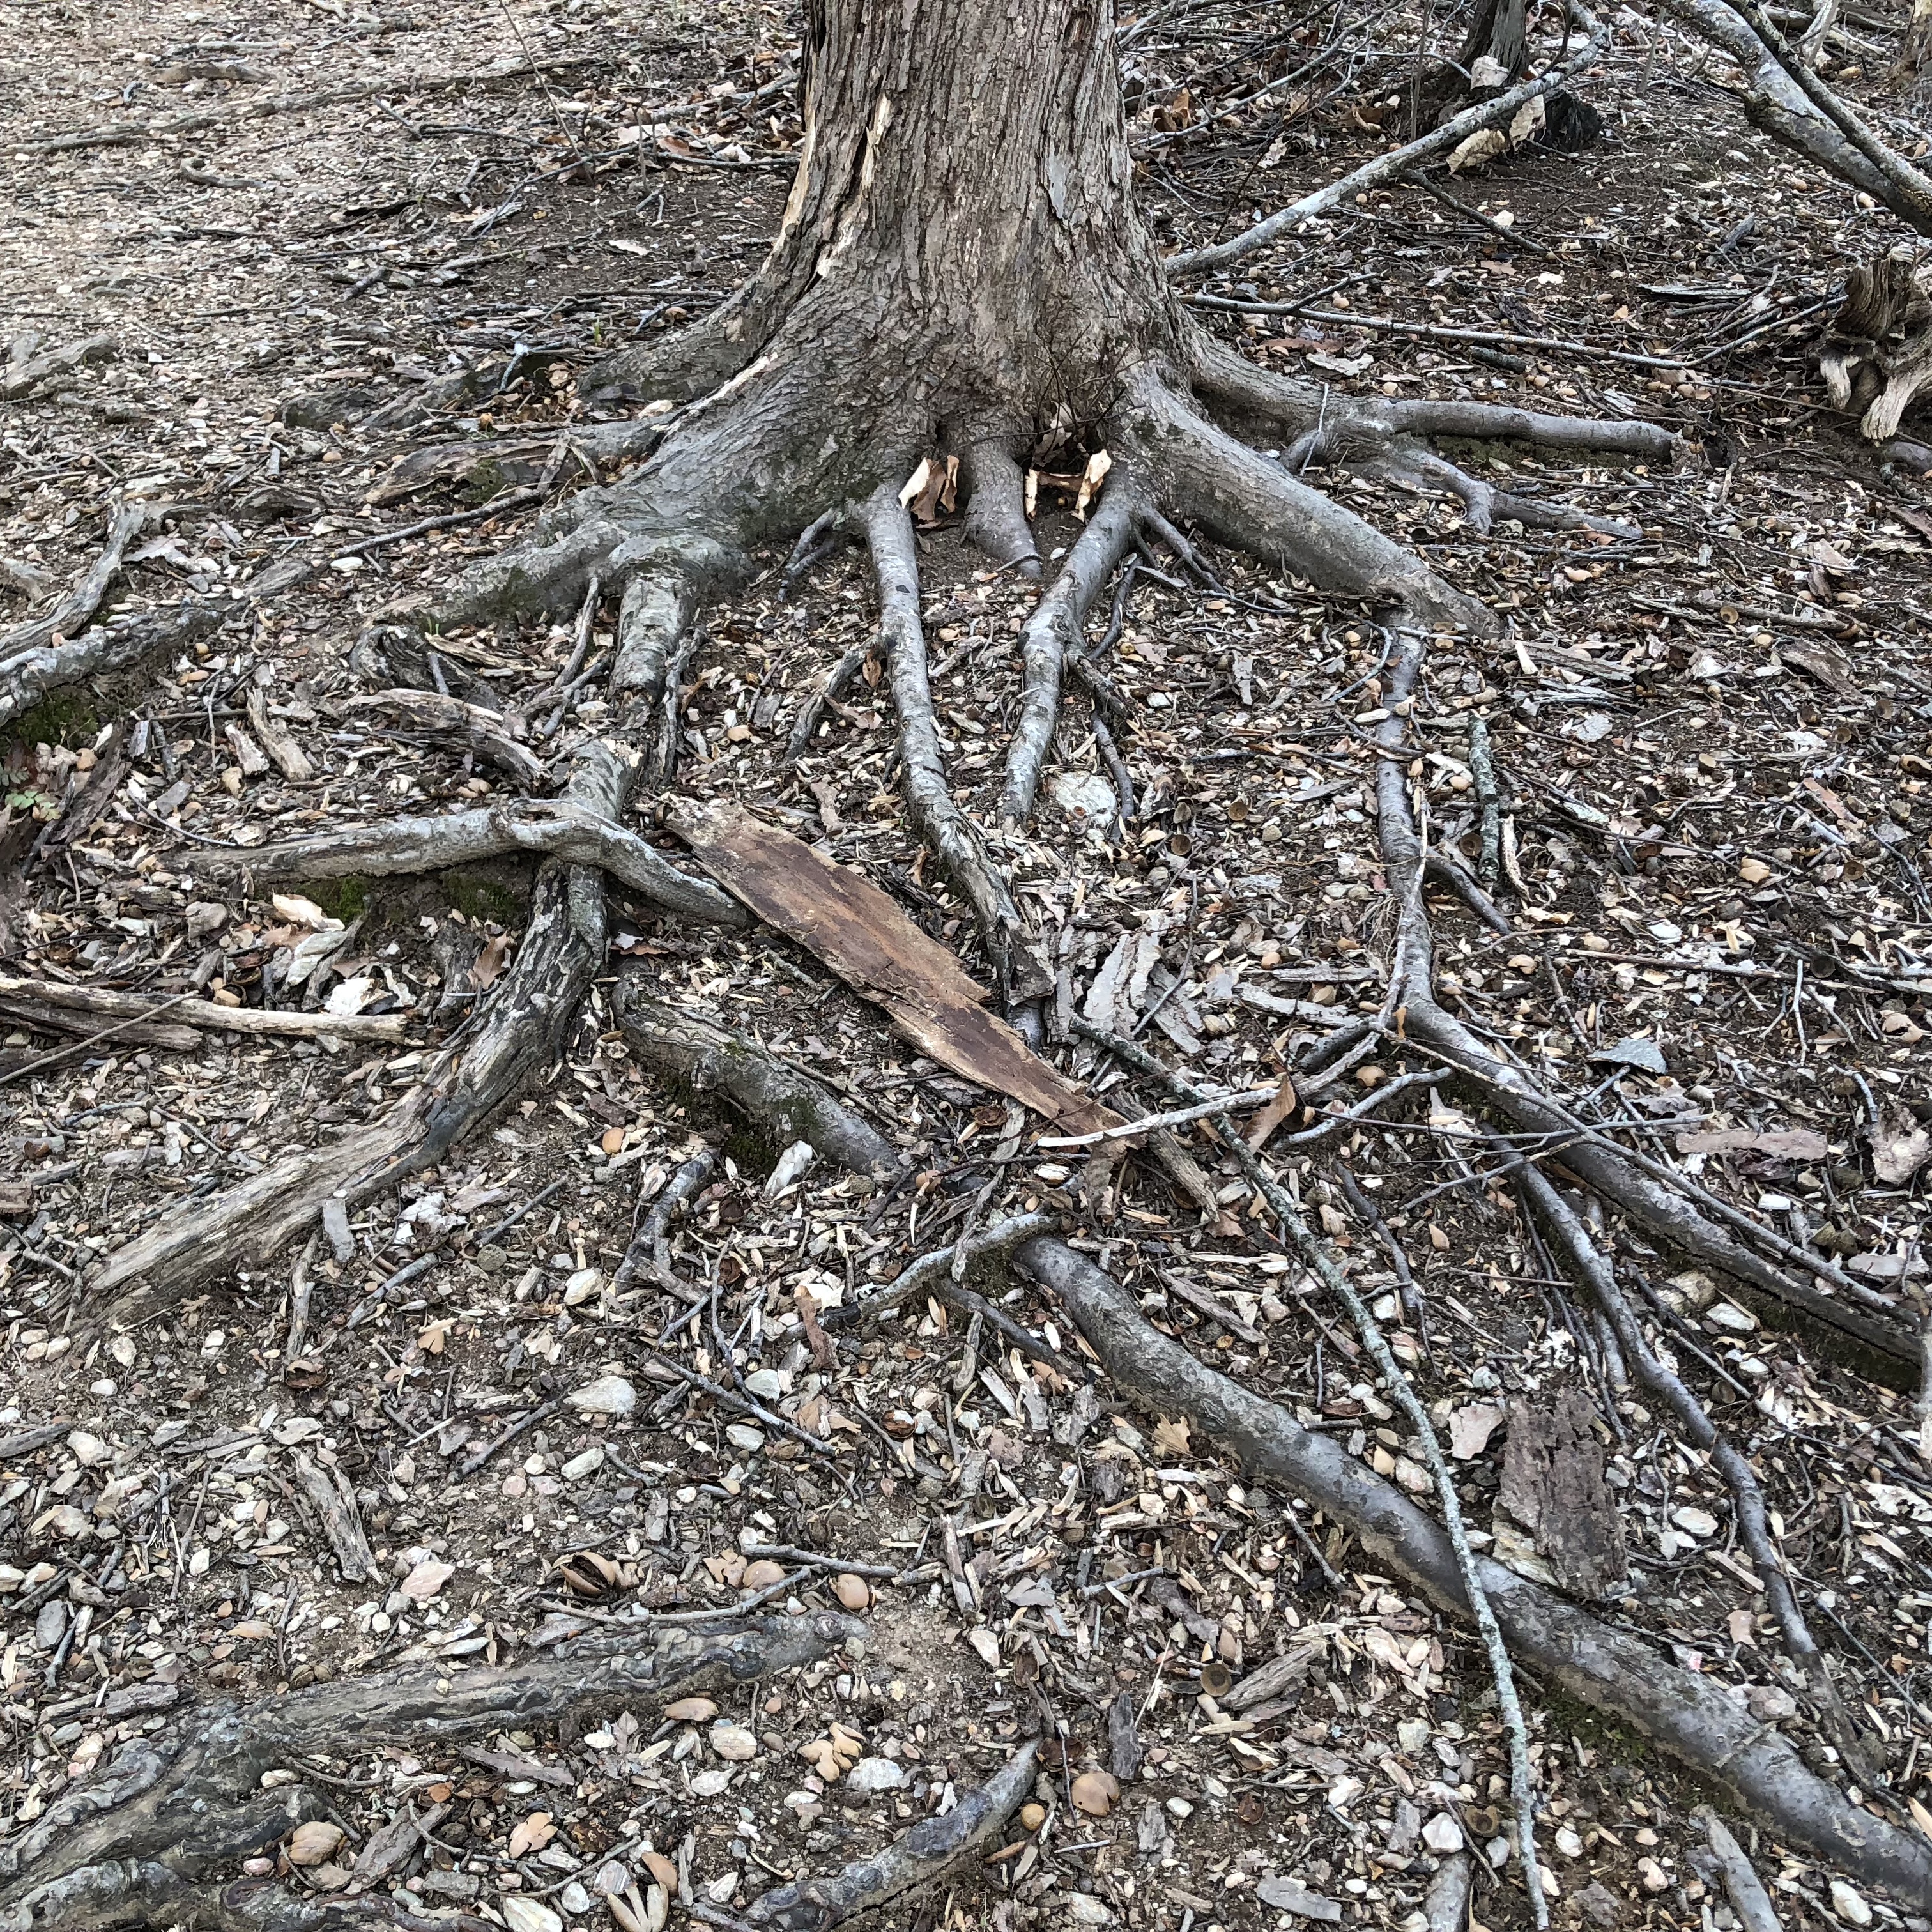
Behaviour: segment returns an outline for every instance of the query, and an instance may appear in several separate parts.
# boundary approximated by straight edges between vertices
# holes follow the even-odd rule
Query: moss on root
[[[94,743],[100,734],[101,720],[89,698],[79,692],[70,690],[50,694],[32,710],[21,714],[5,731],[6,737],[28,744],[64,745],[76,748]]]

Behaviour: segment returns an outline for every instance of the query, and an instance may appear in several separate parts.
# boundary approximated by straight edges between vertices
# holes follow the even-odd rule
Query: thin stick
[[[1460,1577],[1487,1655],[1510,1744],[1511,1802],[1520,1856],[1538,1932],[1548,1926],[1549,1916],[1534,1840],[1534,1784],[1525,1721],[1516,1694],[1508,1651],[1481,1581],[1478,1561],[1469,1544],[1454,1480],[1427,1411],[1391,1351],[1378,1322],[1331,1253],[1303,1217],[1298,1206],[1224,1115],[1213,1122],[1234,1158],[1318,1276],[1344,1304],[1358,1333],[1420,1441],[1435,1486]],[[1081,1028],[1125,1060],[1192,1100],[1202,1098],[1199,1090],[1132,1042],[1098,1028]]]

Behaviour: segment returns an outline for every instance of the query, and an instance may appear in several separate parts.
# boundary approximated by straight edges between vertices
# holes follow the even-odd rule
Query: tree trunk
[[[814,366],[857,420],[900,427],[914,443],[935,429],[963,449],[1096,422],[1115,400],[1120,372],[1150,358],[1177,364],[1183,328],[1153,241],[1135,206],[1118,82],[1113,0],[812,0],[806,13],[802,135],[796,172],[778,232],[760,274],[670,360],[640,355],[605,365],[623,393],[696,393],[763,360]]]

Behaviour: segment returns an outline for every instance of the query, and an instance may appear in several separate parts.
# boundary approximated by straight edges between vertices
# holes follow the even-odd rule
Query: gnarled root
[[[250,874],[259,880],[418,874],[472,863],[514,850],[536,854],[602,871],[668,913],[712,924],[741,928],[750,920],[737,902],[713,884],[680,871],[640,835],[567,800],[509,803],[448,814],[380,820],[352,830],[206,856],[200,862]]]
[[[1048,990],[1053,983],[1003,877],[992,861],[978,828],[959,811],[952,796],[939,745],[920,609],[916,559],[910,518],[895,490],[888,484],[874,494],[865,512],[866,532],[872,555],[881,604],[880,632],[888,647],[888,670],[898,718],[906,800],[914,825],[938,856],[950,882],[968,906],[990,958],[1003,999],[1031,999]]]
[[[1719,1686],[1661,1659],[1652,1649],[1498,1563],[1481,1561],[1481,1580],[1514,1656],[1596,1708],[1636,1728],[1774,1830],[1863,1882],[1888,1886],[1920,1911],[1932,1903],[1932,1846],[1859,1809],[1814,1775],[1777,1730],[1760,1724]],[[1187,1416],[1252,1470],[1287,1488],[1356,1533],[1370,1552],[1459,1618],[1468,1614],[1454,1553],[1442,1526],[1396,1487],[1378,1478],[1329,1438],[1302,1429],[1285,1410],[1203,1365],[1180,1342],[1144,1320],[1130,1293],[1063,1243],[1041,1240],[1019,1251],[1018,1262],[1054,1292],[1112,1377],[1138,1396],[1150,1414]]]
[[[1497,622],[1484,604],[1449,585],[1408,550],[1266,458],[1216,428],[1157,380],[1144,372],[1132,380],[1122,410],[1136,448],[1158,478],[1163,500],[1196,518],[1225,539],[1287,567],[1320,587],[1403,608],[1418,624],[1491,635]]]
[[[386,712],[429,738],[449,741],[530,789],[547,788],[550,782],[545,764],[518,740],[521,722],[502,712],[437,691],[393,688],[377,692],[350,701],[350,709],[370,708]],[[425,674],[448,681],[445,659],[434,652],[424,652]]]
[[[1498,492],[1428,447],[1430,438],[1520,441],[1542,448],[1584,451],[1630,461],[1671,463],[1682,449],[1678,437],[1661,426],[1637,421],[1564,416],[1507,405],[1453,400],[1365,398],[1340,396],[1249,362],[1218,339],[1198,331],[1193,338],[1191,374],[1196,387],[1221,419],[1245,434],[1276,437],[1287,446],[1286,462],[1293,470],[1316,458],[1414,488],[1444,487],[1465,502],[1472,528],[1486,534],[1498,516],[1540,528],[1586,528],[1616,537],[1632,534],[1623,524],[1511,493]]]
[[[1009,826],[1023,826],[1030,817],[1042,767],[1057,722],[1064,667],[1069,657],[1078,655],[1081,627],[1090,608],[1141,528],[1145,504],[1136,479],[1117,464],[1096,512],[1068,555],[1063,568],[1025,622],[1021,641],[1024,674],[1019,714],[1010,746],[998,816]]]
[[[514,963],[486,1001],[436,1055],[418,1084],[370,1129],[281,1160],[224,1193],[169,1210],[152,1228],[112,1253],[90,1291],[97,1304],[123,1319],[159,1305],[201,1278],[226,1268],[260,1266],[281,1254],[312,1223],[331,1195],[353,1205],[438,1160],[512,1094],[530,1070],[557,1057],[604,955],[606,914],[598,873],[552,858],[539,869],[530,917]],[[634,781],[634,767],[606,746],[592,744],[565,792],[565,802],[607,821],[619,816]]]
[[[733,1101],[756,1124],[777,1129],[787,1143],[803,1141],[842,1166],[882,1183],[894,1177],[904,1162],[892,1144],[816,1079],[788,1066],[773,1054],[647,994],[636,974],[620,980],[614,1015],[630,1050],[646,1065],[679,1087],[700,1092],[715,1088]]]
[[[1003,441],[988,438],[970,443],[964,454],[962,467],[968,497],[962,526],[965,538],[1003,566],[1012,567],[1030,580],[1040,575],[1040,562],[1025,510],[1024,476],[1019,465]]]
[[[767,1892],[752,1904],[743,1914],[747,1924],[774,1932],[826,1932],[860,1914],[908,1905],[916,1894],[972,1862],[992,1846],[1031,1785],[1039,1749],[1037,1739],[1028,1742],[987,1784],[962,1798],[950,1811],[921,1820],[887,1849],[826,1878],[796,1881]]]
[[[261,1851],[323,1808],[299,1783],[261,1796],[262,1774],[311,1754],[454,1744],[502,1730],[553,1723],[624,1704],[648,1709],[819,1660],[842,1646],[862,1646],[866,1626],[842,1614],[822,1612],[701,1633],[658,1627],[570,1644],[544,1660],[466,1672],[437,1667],[379,1674],[243,1705],[220,1702],[195,1712],[193,1725],[172,1724],[158,1740],[143,1736],[126,1744],[94,1781],[70,1788],[0,1852],[0,1923],[22,1931],[142,1922],[153,1904],[137,1890],[152,1864],[177,1880],[196,1880],[220,1863]],[[196,1908],[173,1922],[224,1928],[236,1922],[210,1887],[197,1894]],[[250,1911],[242,1922],[259,1928],[281,1922]]]

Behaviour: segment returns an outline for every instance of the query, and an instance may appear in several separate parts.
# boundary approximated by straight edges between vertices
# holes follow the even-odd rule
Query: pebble
[[[690,1779],[690,1789],[694,1796],[702,1798],[710,1798],[722,1795],[730,1782],[732,1774],[729,1770],[707,1770],[697,1774]]]
[[[566,1306],[577,1306],[591,1299],[598,1293],[603,1286],[604,1277],[601,1270],[592,1268],[575,1270],[568,1277],[565,1286],[563,1300]]]
[[[717,1715],[719,1708],[713,1700],[706,1696],[697,1696],[677,1700],[665,1707],[662,1714],[666,1720],[676,1723],[701,1724]]]
[[[1756,1318],[1747,1311],[1728,1301],[1720,1300],[1713,1303],[1706,1312],[1705,1319],[1709,1324],[1737,1334],[1747,1334],[1754,1331],[1759,1325]]]
[[[1070,1892],[1065,1896],[1068,1918],[1077,1925],[1103,1926],[1112,1923],[1115,1916],[1112,1908],[1096,1896],[1083,1892]]]
[[[1462,1830],[1456,1820],[1447,1812],[1435,1814],[1424,1827],[1421,1834],[1424,1843],[1432,1852],[1444,1856],[1461,1850],[1465,1843]]]
[[[1672,1511],[1671,1520],[1677,1527],[1690,1534],[1701,1538],[1708,1538],[1716,1534],[1720,1526],[1716,1518],[1709,1513],[1695,1506],[1686,1505]]]
[[[430,1558],[416,1563],[400,1584],[400,1594],[413,1603],[422,1604],[436,1596],[455,1572],[452,1564]]]
[[[764,1446],[764,1436],[760,1430],[746,1424],[733,1424],[727,1426],[724,1434],[733,1446],[748,1455],[758,1454]]]
[[[900,1789],[906,1781],[903,1768],[893,1760],[881,1757],[863,1758],[844,1775],[848,1790],[860,1793],[875,1793]]]
[[[638,1398],[634,1385],[621,1376],[609,1375],[599,1377],[571,1394],[567,1400],[570,1406],[583,1414],[628,1417],[635,1410]]]
[[[716,1755],[730,1762],[745,1762],[755,1756],[758,1748],[756,1736],[749,1730],[727,1724],[716,1725],[709,1735],[711,1748]]]
[[[1022,1828],[1029,1832],[1037,1832],[1046,1822],[1047,1814],[1045,1806],[1036,1801],[1030,1801],[1021,1808],[1019,1816]]]
[[[602,1444],[593,1445],[566,1461],[561,1466],[560,1474],[568,1480],[576,1480],[590,1474],[602,1466],[605,1459],[605,1452]]]
[[[747,1591],[755,1592],[764,1590],[782,1582],[787,1573],[781,1564],[770,1559],[761,1559],[748,1564],[740,1579],[740,1587]]]
[[[873,1591],[866,1580],[852,1573],[842,1573],[836,1578],[832,1586],[834,1594],[842,1606],[849,1612],[861,1612],[869,1607],[873,1600]]]

